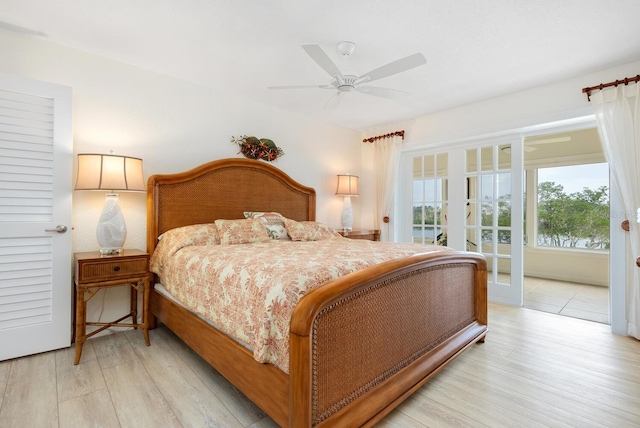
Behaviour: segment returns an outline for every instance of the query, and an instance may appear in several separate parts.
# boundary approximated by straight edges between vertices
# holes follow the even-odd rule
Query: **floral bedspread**
[[[158,274],[164,287],[179,301],[188,308],[210,321],[226,333],[253,350],[254,358],[260,362],[273,364],[288,374],[289,364],[289,325],[294,307],[302,296],[309,291],[341,276],[387,260],[429,251],[441,251],[446,248],[427,245],[373,242],[336,237],[317,241],[297,242],[278,240],[262,243],[231,245],[189,245],[182,247],[163,242],[170,251],[156,251],[151,262],[151,270]]]

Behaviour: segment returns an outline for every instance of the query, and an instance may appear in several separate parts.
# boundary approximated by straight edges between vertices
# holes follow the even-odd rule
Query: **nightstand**
[[[148,330],[148,320],[150,289],[149,254],[139,250],[125,250],[122,254],[109,256],[101,256],[99,252],[75,253],[75,287],[76,291],[75,312],[75,334],[76,348],[74,365],[78,364],[81,357],[83,345],[88,338],[112,326],[140,328],[143,332],[146,345],[150,345]],[[86,304],[99,290],[118,286],[131,286],[130,305],[130,312],[116,320],[111,322],[95,322],[86,320]],[[137,304],[138,292],[142,297],[142,323],[137,323]],[[86,334],[86,326],[101,326],[96,330]],[[126,318],[131,318],[131,323],[122,323]]]
[[[337,229],[338,233],[343,236],[347,238],[354,239],[361,239],[375,241],[380,241],[380,231],[371,229],[354,229],[350,231],[345,231],[342,229]]]

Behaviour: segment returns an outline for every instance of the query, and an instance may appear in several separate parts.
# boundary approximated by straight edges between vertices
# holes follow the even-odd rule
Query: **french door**
[[[71,92],[69,88],[19,77],[0,74],[0,361],[69,346],[71,338],[71,193],[72,159]]]
[[[411,173],[412,179],[412,228],[411,241],[415,243],[426,243],[446,246],[448,238],[447,230],[448,216],[448,153],[439,153],[414,157],[412,161]]]
[[[411,214],[403,215],[404,223],[410,223],[411,237],[407,236],[408,227],[403,226],[402,240],[448,246],[455,249],[482,253],[487,260],[488,274],[488,294],[490,300],[519,306],[523,303],[523,148],[523,139],[519,134],[497,140],[477,142],[449,149],[417,154],[408,154],[403,157],[405,207],[411,206]]]
[[[488,272],[488,295],[490,300],[521,306],[523,301],[523,179],[522,138],[516,136],[510,141],[465,149],[465,203],[467,208],[464,225],[466,240],[476,243],[477,251],[486,256]]]

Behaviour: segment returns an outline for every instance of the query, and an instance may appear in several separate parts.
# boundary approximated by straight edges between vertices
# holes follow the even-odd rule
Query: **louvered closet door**
[[[72,166],[71,89],[61,86],[0,74],[0,361],[69,346],[71,337],[72,266],[70,229],[71,216]]]

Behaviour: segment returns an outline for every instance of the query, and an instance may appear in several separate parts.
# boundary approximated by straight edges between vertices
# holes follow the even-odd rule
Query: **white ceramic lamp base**
[[[344,231],[351,231],[353,224],[353,217],[351,200],[350,196],[345,196],[344,201],[343,209],[341,218],[342,226]]]
[[[101,248],[100,253],[104,255],[122,254],[123,250],[122,248],[126,239],[126,227],[123,215],[119,203],[119,199],[117,194],[107,194],[102,212],[98,222],[97,233],[97,239]]]

